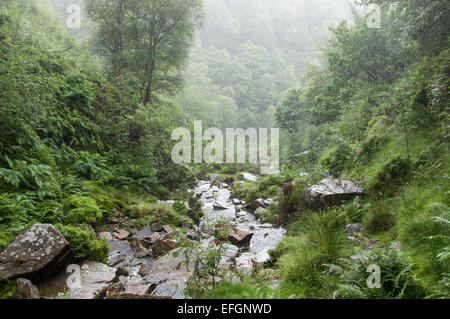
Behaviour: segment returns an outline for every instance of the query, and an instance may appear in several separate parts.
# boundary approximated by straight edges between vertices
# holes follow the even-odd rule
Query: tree
[[[118,0],[113,1],[105,0],[85,0],[86,10],[90,19],[98,24],[95,36],[96,49],[99,54],[107,59],[112,68],[113,77],[116,84],[118,83],[121,75],[121,72],[125,65],[124,56],[123,54],[125,49],[124,44],[124,37],[125,29],[132,19],[130,10],[132,1]]]
[[[113,73],[116,80],[125,72],[127,76],[126,80],[140,95],[140,102],[143,104],[151,102],[154,91],[172,92],[181,85],[181,75],[179,71],[183,68],[193,41],[196,25],[202,22],[202,0],[115,0],[111,1],[103,0],[86,0],[86,7],[89,17],[97,22],[96,43],[99,47],[99,54],[106,59],[107,63],[113,66]]]

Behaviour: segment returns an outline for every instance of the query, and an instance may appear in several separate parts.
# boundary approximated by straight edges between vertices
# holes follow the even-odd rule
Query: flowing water
[[[270,259],[268,251],[275,248],[286,233],[286,229],[273,227],[272,225],[259,222],[253,212],[244,211],[244,203],[241,199],[231,198],[231,191],[229,185],[217,182],[212,186],[210,181],[200,181],[194,189],[190,191],[200,200],[204,214],[198,227],[193,228],[200,236],[200,241],[203,246],[213,245],[214,239],[215,227],[218,221],[231,224],[233,227],[252,232],[253,236],[247,249],[241,249],[232,245],[228,245],[223,257],[224,267],[233,263],[238,270],[250,272],[255,264],[262,264]],[[108,264],[116,269],[123,268],[128,271],[128,276],[120,276],[120,281],[125,285],[132,283],[143,283],[147,281],[158,282],[152,294],[165,295],[178,299],[184,298],[183,289],[191,273],[179,271],[174,271],[174,265],[179,264],[182,257],[174,257],[169,253],[155,261],[151,256],[137,257],[136,242],[154,233],[149,227],[139,231],[127,227],[127,221],[121,221],[117,224],[106,225],[102,228],[112,232],[118,228],[128,230],[132,235],[125,240],[108,240],[110,248]],[[50,280],[37,285],[42,295],[48,298],[63,298],[69,294],[65,282],[68,274],[60,273]],[[154,273],[145,276],[138,273],[141,267],[153,269]],[[245,173],[244,178],[251,182],[255,181],[258,177]]]

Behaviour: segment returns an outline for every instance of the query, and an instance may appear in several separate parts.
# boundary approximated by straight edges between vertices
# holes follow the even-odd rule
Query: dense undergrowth
[[[77,260],[89,259],[105,261],[108,253],[107,243],[97,240],[91,226],[99,225],[109,217],[113,208],[125,211],[141,211],[152,218],[180,226],[180,214],[168,208],[148,207],[156,196],[160,200],[170,196],[171,191],[185,183],[192,174],[189,168],[175,165],[170,160],[170,135],[173,127],[177,127],[186,120],[178,107],[162,100],[154,100],[150,117],[150,110],[120,91],[116,85],[108,81],[100,71],[85,42],[79,42],[67,36],[49,7],[35,1],[4,1],[0,6],[0,230],[0,251],[18,234],[36,222],[52,223],[67,237],[74,251]],[[148,203],[139,208],[132,203],[137,198]]]
[[[448,119],[450,65],[448,43],[448,14],[441,11],[445,1],[435,1],[425,4],[418,1],[403,2],[395,9],[383,12],[383,26],[379,29],[370,29],[363,18],[357,18],[354,26],[343,23],[334,29],[328,46],[324,51],[324,62],[320,68],[312,68],[307,77],[309,84],[300,89],[291,91],[288,97],[278,108],[277,117],[279,124],[286,129],[284,139],[288,143],[290,158],[285,158],[282,177],[266,177],[256,185],[243,184],[237,187],[237,192],[249,199],[276,194],[264,193],[276,179],[275,187],[283,187],[283,195],[277,194],[278,203],[272,214],[271,221],[287,225],[288,234],[272,253],[272,259],[264,272],[256,273],[240,284],[224,284],[211,292],[211,296],[248,294],[248,283],[256,289],[261,278],[279,283],[272,293],[274,297],[291,298],[448,298],[450,294],[449,278],[450,274],[449,243],[450,201]],[[329,174],[354,178],[365,188],[367,194],[343,205],[320,212],[310,212],[303,201],[304,190]],[[371,288],[367,285],[368,267],[374,263],[381,268],[381,283],[379,288]],[[359,241],[348,240],[346,224],[360,223],[362,227]],[[253,293],[254,299],[263,297]]]

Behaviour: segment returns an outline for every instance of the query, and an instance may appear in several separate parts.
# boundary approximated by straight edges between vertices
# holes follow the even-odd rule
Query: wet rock
[[[360,233],[362,229],[362,224],[358,223],[353,223],[355,224],[350,224],[346,225],[347,231],[350,233]]]
[[[112,267],[113,267],[121,263],[126,260],[127,256],[128,255],[122,254],[113,254],[108,257],[108,261],[107,264]]]
[[[150,226],[152,231],[157,232],[163,231],[162,230],[162,225],[158,222],[156,223],[154,223]]]
[[[81,265],[81,271],[80,275],[81,281],[81,288],[74,288],[70,289],[69,299],[94,299],[102,297],[103,295],[116,277],[116,269],[113,268],[101,263],[97,262],[86,262]]]
[[[320,209],[340,205],[345,201],[364,194],[364,189],[358,186],[354,180],[346,178],[338,179],[331,177],[323,180],[318,184],[313,186],[306,191],[304,197],[308,206],[313,209]]]
[[[105,298],[108,299],[113,299],[110,297],[120,293],[125,291],[125,284],[119,281],[110,285],[107,289]]]
[[[253,182],[256,182],[258,178],[258,177],[252,174],[248,173],[241,173],[243,178],[246,180]]]
[[[174,231],[174,229],[168,225],[164,225],[163,227],[162,225],[162,229],[167,233],[170,233]]]
[[[163,237],[158,233],[156,232],[152,234],[149,239],[152,244],[153,244],[159,239]]]
[[[113,240],[113,237],[110,232],[102,232],[98,234],[98,240]]]
[[[155,282],[156,286],[155,290],[152,292],[151,296],[154,296],[156,298],[165,298],[159,296],[167,296],[173,299],[185,299],[186,297],[184,293],[184,290],[186,286],[186,281],[191,277],[192,273],[188,272],[177,271],[170,273],[158,273],[150,275],[145,277],[144,280],[148,281]]]
[[[122,267],[120,267],[117,269],[116,276],[123,276],[127,277],[129,276],[129,272],[126,268]]]
[[[30,280],[22,278],[18,278],[16,282],[17,287],[15,292],[11,298],[12,299],[40,299],[40,297],[38,289],[34,286]]]
[[[214,174],[210,176],[210,183],[211,187],[216,187],[221,188],[222,186],[222,184],[217,174]]]
[[[180,248],[180,249],[172,251],[166,254],[162,257],[155,261],[150,267],[149,273],[168,273],[176,271],[193,272],[195,268],[195,264],[197,257],[190,251],[185,248]]]
[[[232,244],[237,246],[241,248],[247,248],[250,246],[250,242],[253,236],[253,232],[240,228],[233,228],[230,232],[229,236],[229,240]]]
[[[193,241],[200,241],[201,239],[201,238],[200,234],[199,234],[195,232],[191,232],[187,233],[187,238]]]
[[[253,268],[253,264],[252,259],[254,258],[254,254],[250,252],[247,252],[240,255],[240,256],[236,258],[236,269],[242,271],[246,273],[251,273],[251,272]]]
[[[261,197],[260,199],[257,199],[250,203],[244,206],[244,209],[246,209],[254,212],[255,211],[259,208],[266,208],[266,204],[265,206],[264,201]]]
[[[123,240],[129,237],[130,233],[126,230],[120,230],[120,231],[114,234],[114,238],[115,237],[120,240]]]
[[[213,205],[214,208],[220,210],[225,210],[231,207],[229,207],[229,206],[224,203],[218,202],[220,201],[215,201]]]
[[[175,241],[165,237],[163,238],[157,239],[153,246],[152,245],[153,256],[156,257],[163,255],[163,254],[172,250],[178,247],[178,243]]]
[[[150,239],[154,232],[150,227],[146,227],[136,233],[135,236],[138,240],[143,241],[141,240],[146,240]]]
[[[72,255],[72,251],[66,239],[50,224],[35,224],[28,230],[16,237],[0,254],[0,278],[4,278],[8,279],[20,276],[44,278],[56,272],[65,266]]]

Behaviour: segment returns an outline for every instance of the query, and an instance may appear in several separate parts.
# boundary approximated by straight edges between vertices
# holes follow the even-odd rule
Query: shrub
[[[425,292],[413,274],[412,269],[412,264],[409,258],[405,257],[402,252],[392,249],[387,252],[376,251],[367,253],[361,253],[351,258],[339,260],[342,266],[332,265],[327,265],[340,276],[340,281],[338,284],[338,290],[343,298],[356,298],[360,299],[371,298],[423,298]],[[370,265],[375,265],[380,267],[380,288],[369,288],[367,282],[370,275],[368,271]]]
[[[93,198],[85,196],[74,195],[70,195],[66,200],[66,204],[68,207],[68,212],[65,218],[65,222],[74,224],[79,223],[83,224],[86,223],[94,223],[102,219],[102,212],[97,203]]]
[[[109,247],[106,241],[102,241],[96,240],[96,236],[94,232],[83,227],[69,225],[65,225],[57,224],[56,227],[67,240],[74,251],[75,255],[75,261],[80,262],[84,260],[89,260],[102,262],[106,263],[108,256],[109,251]]]
[[[225,280],[212,289],[208,291],[201,296],[201,299],[258,299],[265,298],[270,288],[264,287],[263,288],[257,287],[255,289],[255,284],[249,280],[249,282],[246,281],[242,282],[233,282]]]
[[[376,174],[374,180],[370,183],[369,188],[377,190],[383,190],[387,188],[387,186],[397,185],[402,183],[408,175],[411,169],[411,162],[406,157],[397,156],[392,159],[386,162]]]
[[[3,280],[5,281],[0,281],[0,300],[3,299],[7,299],[11,297],[12,297],[15,292],[16,288],[16,281],[14,280]]]
[[[346,241],[345,228],[345,220],[342,215],[338,214],[334,211],[322,211],[322,212],[309,215],[305,218],[303,233],[304,232],[306,239],[305,245],[307,249],[315,252],[326,262],[334,261],[341,253]]]
[[[259,180],[258,190],[261,192],[267,191],[270,187],[275,186],[281,186],[283,183],[283,179],[281,176],[277,175],[269,175]]]
[[[354,223],[359,222],[362,220],[364,209],[363,211],[363,207],[360,203],[360,199],[358,196],[346,205],[344,205],[336,210],[339,211],[345,216],[348,223]]]
[[[168,205],[163,204],[153,203],[140,202],[136,204],[129,207],[128,214],[132,217],[137,219],[133,223],[138,227],[144,227],[148,226],[153,223],[158,222],[178,227],[182,227],[182,216],[172,207]]]
[[[336,174],[341,172],[345,170],[346,166],[350,161],[352,157],[352,151],[350,147],[345,144],[341,144],[343,145],[337,146],[327,150],[322,156],[319,161],[320,165],[326,169],[332,174]]]
[[[363,218],[362,222],[365,232],[373,234],[389,230],[393,226],[394,222],[394,216],[389,212],[390,208],[385,204],[381,202],[375,206],[368,205],[366,209],[368,209]]]
[[[320,296],[326,285],[324,279],[321,275],[324,269],[323,265],[324,261],[317,253],[303,248],[293,255],[284,260],[284,264],[282,268],[282,279],[280,283],[281,292],[283,296],[281,297],[287,297],[293,294],[299,297],[305,297]]]

